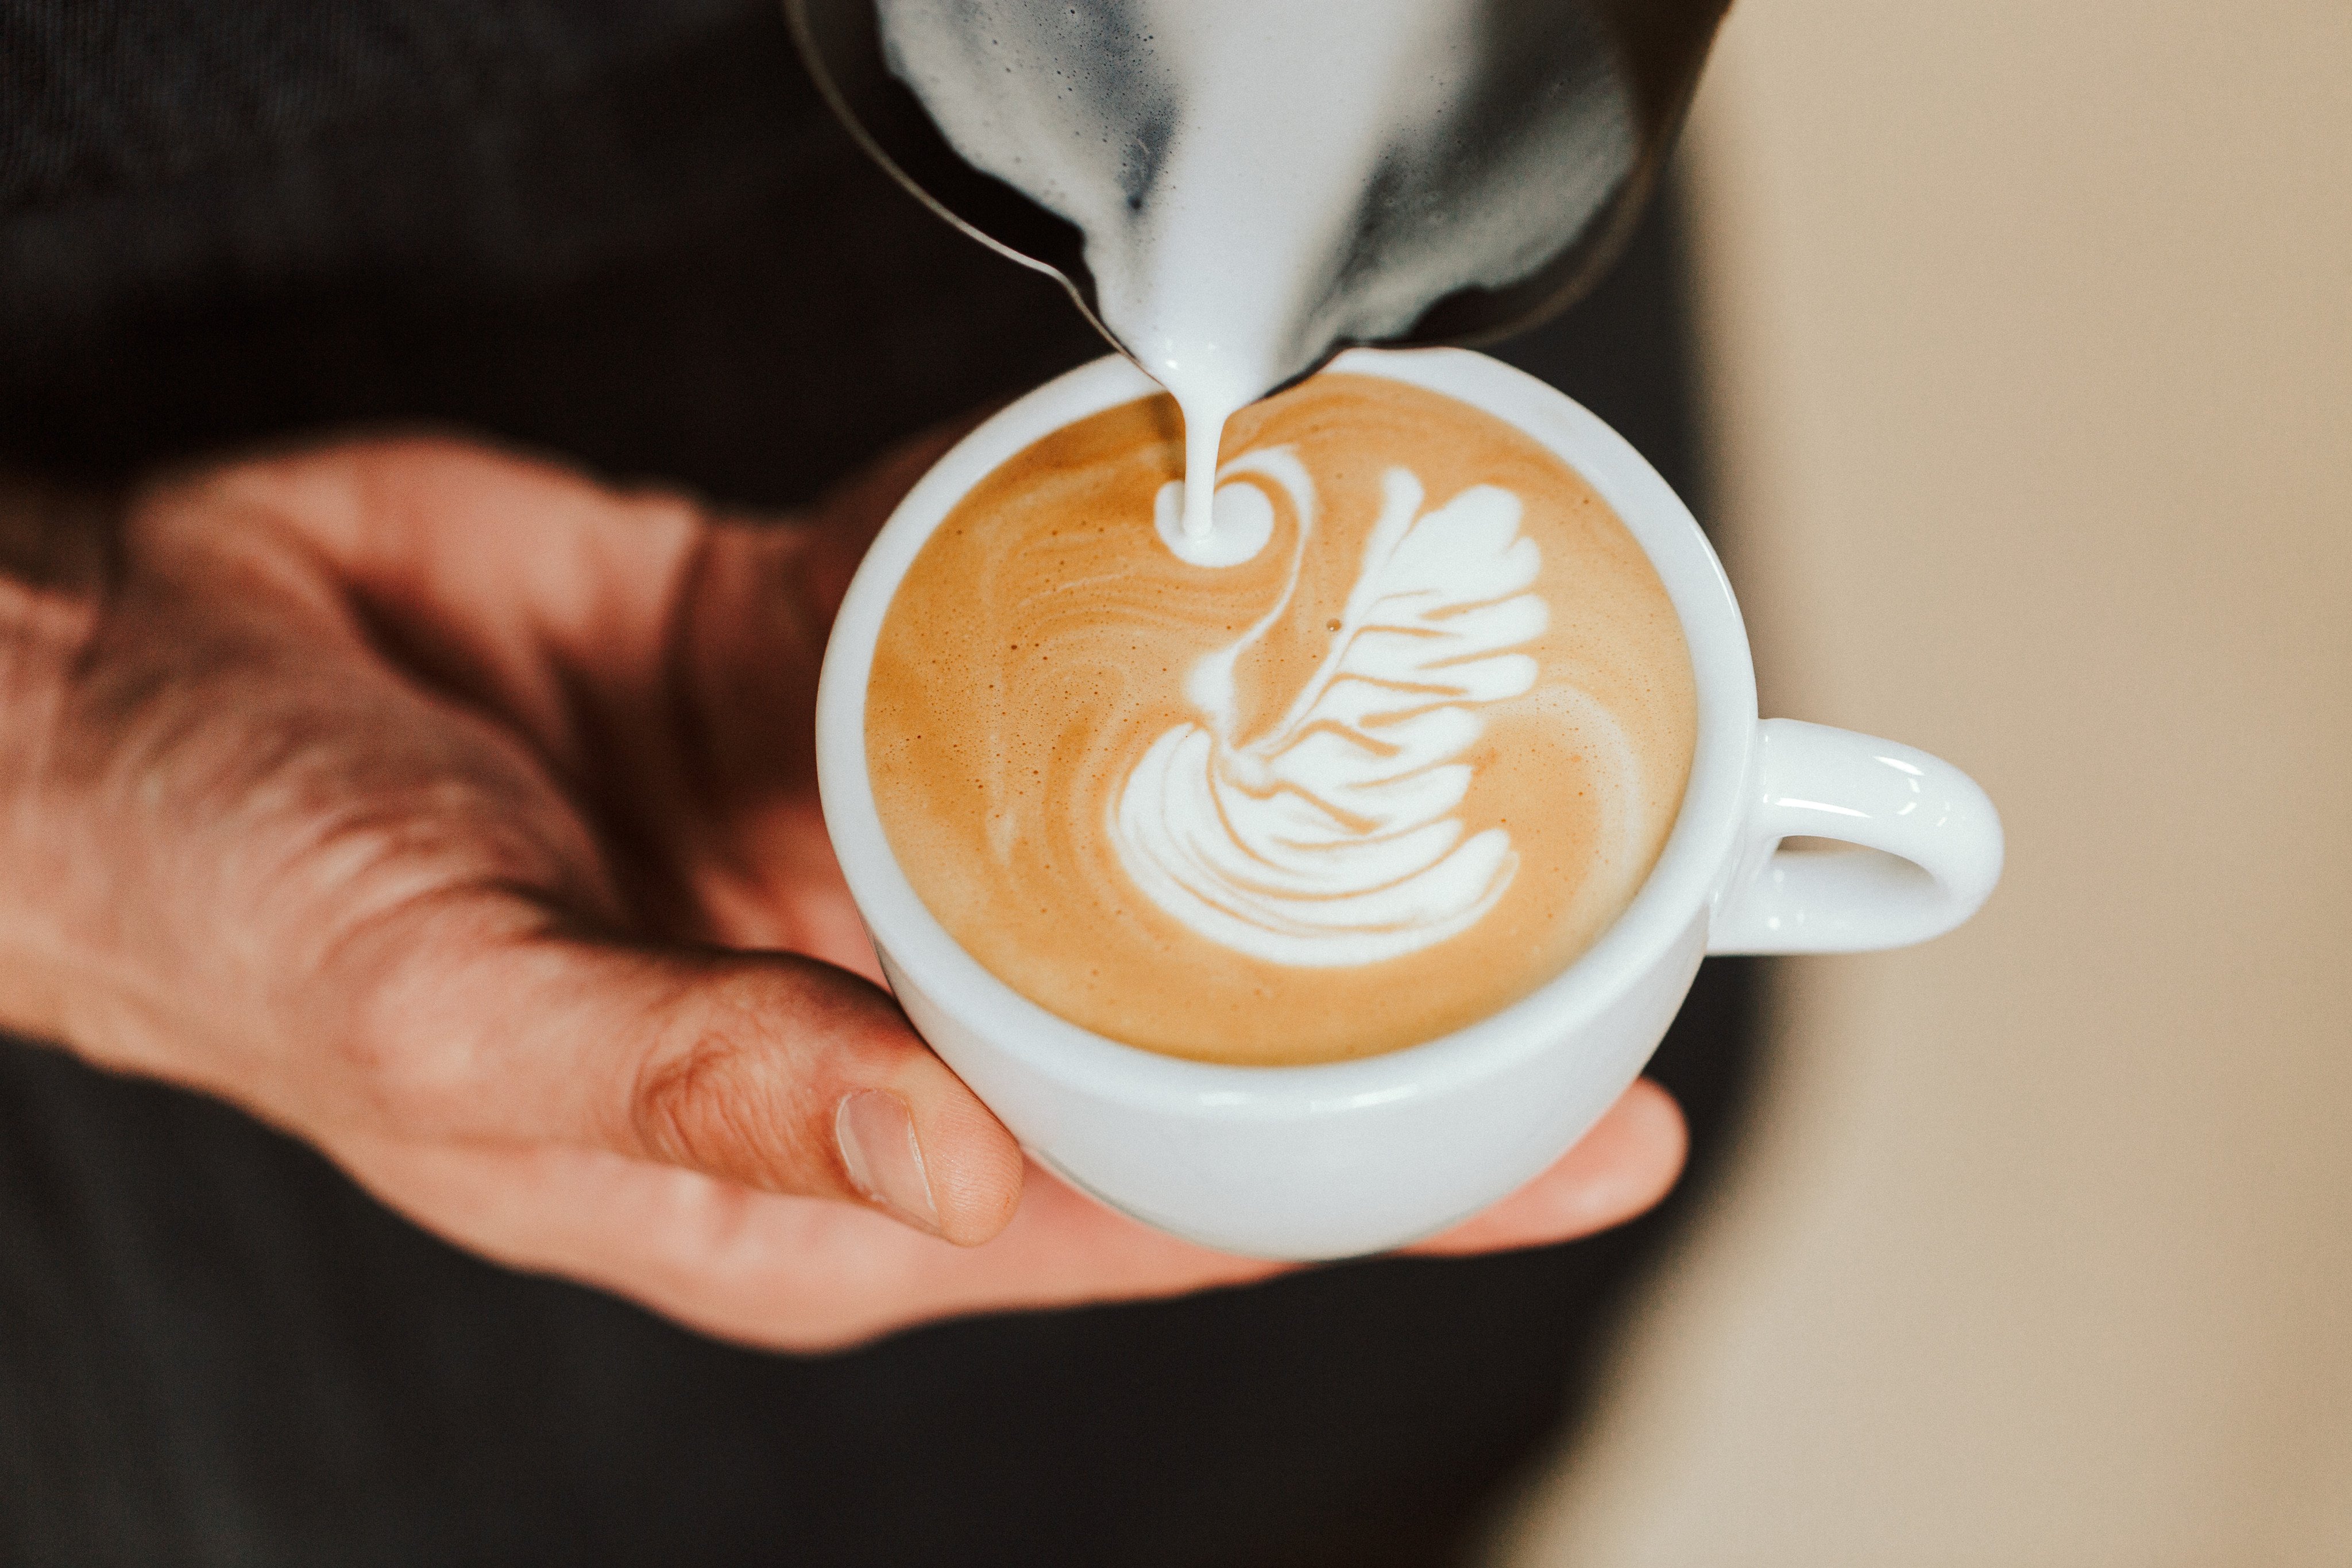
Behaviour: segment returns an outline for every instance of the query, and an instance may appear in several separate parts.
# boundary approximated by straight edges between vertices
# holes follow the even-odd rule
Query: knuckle
[[[344,1088],[374,1119],[416,1130],[461,1128],[478,1110],[480,992],[435,962],[395,961],[349,988],[332,987],[344,1003],[324,1030],[326,1054]]]
[[[722,1154],[730,1158],[747,1139],[749,1119],[738,1086],[741,1075],[733,1045],[719,1038],[705,1038],[646,1067],[638,1076],[630,1098],[630,1116],[635,1135],[656,1157],[684,1164],[705,1167],[722,1163]]]
[[[679,1043],[656,1051],[639,1070],[630,1093],[629,1114],[636,1140],[655,1157],[770,1190],[791,1189],[794,1173],[810,1169],[814,1139],[788,1072],[780,1071],[775,1047],[741,999],[722,996],[678,1031]]]
[[[533,966],[535,908],[526,900],[492,895],[481,884],[394,858],[347,878],[334,898],[290,898],[271,920],[270,949],[287,976],[285,997],[305,1038],[314,1042],[344,1096],[374,1119],[414,1131],[457,1131],[498,1120],[492,1075],[517,1058],[512,1047],[537,1016],[523,998],[546,994],[547,977]]]

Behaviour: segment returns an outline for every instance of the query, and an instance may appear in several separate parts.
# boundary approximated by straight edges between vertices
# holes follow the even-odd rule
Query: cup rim
[[[892,512],[852,580],[830,636],[817,694],[817,754],[822,810],[844,875],[877,945],[912,984],[1003,1053],[1064,1082],[1116,1103],[1186,1106],[1195,1113],[1233,1119],[1312,1113],[1440,1093],[1450,1083],[1484,1079],[1535,1053],[1560,1047],[1644,978],[1712,906],[1735,855],[1758,726],[1754,671],[1742,616],[1718,558],[1685,503],[1627,440],[1564,393],[1501,362],[1462,349],[1358,350],[1340,354],[1328,368],[1392,379],[1455,397],[1508,422],[1567,462],[1612,506],[1658,571],[1682,626],[1696,685],[1696,742],[1684,798],[1659,859],[1626,909],[1580,956],[1533,991],[1494,1013],[1428,1041],[1369,1057],[1318,1064],[1262,1066],[1202,1062],[1147,1050],[1083,1028],[1020,994],[964,951],[921,901],[890,849],[872,795],[865,742],[865,700],[880,626],[904,573],[953,506],[985,476],[1053,430],[1161,389],[1132,362],[1113,354],[1070,371],[1009,405],[966,436],[923,476]]]

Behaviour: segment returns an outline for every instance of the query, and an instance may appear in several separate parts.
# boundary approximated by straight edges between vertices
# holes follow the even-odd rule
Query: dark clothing
[[[46,1048],[0,1042],[0,1563],[39,1565],[604,1563],[1421,1565],[1451,1562],[1513,1469],[1538,1452],[1582,1394],[1615,1303],[1685,1204],[1588,1243],[1472,1262],[1365,1262],[1190,1300],[946,1324],[834,1358],[757,1354],[709,1342],[591,1291],[508,1272],[446,1247],[377,1206],[310,1152],[203,1098],[94,1073]],[[819,109],[772,5],[697,0],[0,0],[0,466],[94,476],[360,422],[435,420],[558,451],[614,476],[657,478],[750,507],[803,500],[892,439],[1102,351],[1055,288],[970,244],[884,181]],[[1688,491],[1694,479],[1686,342],[1669,213],[1653,222],[1600,297],[1505,353],[1588,401]],[[1754,971],[1713,963],[1654,1068],[1692,1115],[1700,1177],[1718,1154],[1749,1063]]]

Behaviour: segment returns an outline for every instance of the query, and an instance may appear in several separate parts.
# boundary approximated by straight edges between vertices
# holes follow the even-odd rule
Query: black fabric
[[[1454,1561],[1496,1494],[1581,1400],[1616,1304],[1719,1160],[1749,1072],[1758,972],[1711,962],[1653,1069],[1684,1101],[1696,1132],[1693,1180],[1657,1215],[1592,1242],[1475,1261],[1359,1263],[1191,1300],[940,1325],[835,1358],[784,1358],[715,1345],[588,1290],[511,1274],[454,1251],[379,1208],[310,1151],[202,1098],[94,1073],[51,1049],[0,1041],[0,1563],[28,1565],[610,1563],[1433,1565]],[[1100,351],[1054,287],[971,246],[880,179],[818,110],[771,6],[727,0],[0,0],[0,463],[91,476],[366,421],[443,421],[759,507],[805,497],[892,438]],[[1609,284],[1570,318],[1500,352],[1586,400],[1690,493],[1696,459],[1672,212],[1652,221]]]
[[[925,212],[861,157],[817,102],[772,6],[729,0],[477,6],[456,0],[240,0],[232,29],[206,5],[112,0],[0,1],[0,190],[16,193],[0,216],[0,461],[95,477],[263,437],[387,419],[448,420],[553,447],[619,476],[656,475],[753,505],[803,499],[889,439],[1032,384],[1105,347],[1045,279],[994,259]]]

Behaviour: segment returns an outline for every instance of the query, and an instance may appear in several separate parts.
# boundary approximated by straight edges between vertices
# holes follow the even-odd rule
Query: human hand
[[[828,1348],[943,1315],[1175,1293],[1264,1276],[1278,1266],[1204,1251],[1108,1212],[1024,1163],[1013,1138],[917,1037],[887,995],[824,834],[814,782],[814,691],[827,626],[865,542],[940,443],[906,448],[794,523],[764,528],[712,518],[677,496],[613,492],[566,471],[451,440],[361,441],[181,477],[132,498],[104,588],[0,578],[0,1025],[63,1041],[93,1062],[214,1092],[316,1145],[383,1200],[461,1247],[617,1292],[702,1330],[764,1346]],[[1465,1252],[1565,1239],[1630,1218],[1670,1186],[1684,1153],[1679,1111],[1644,1082],[1543,1178],[1421,1251]]]

